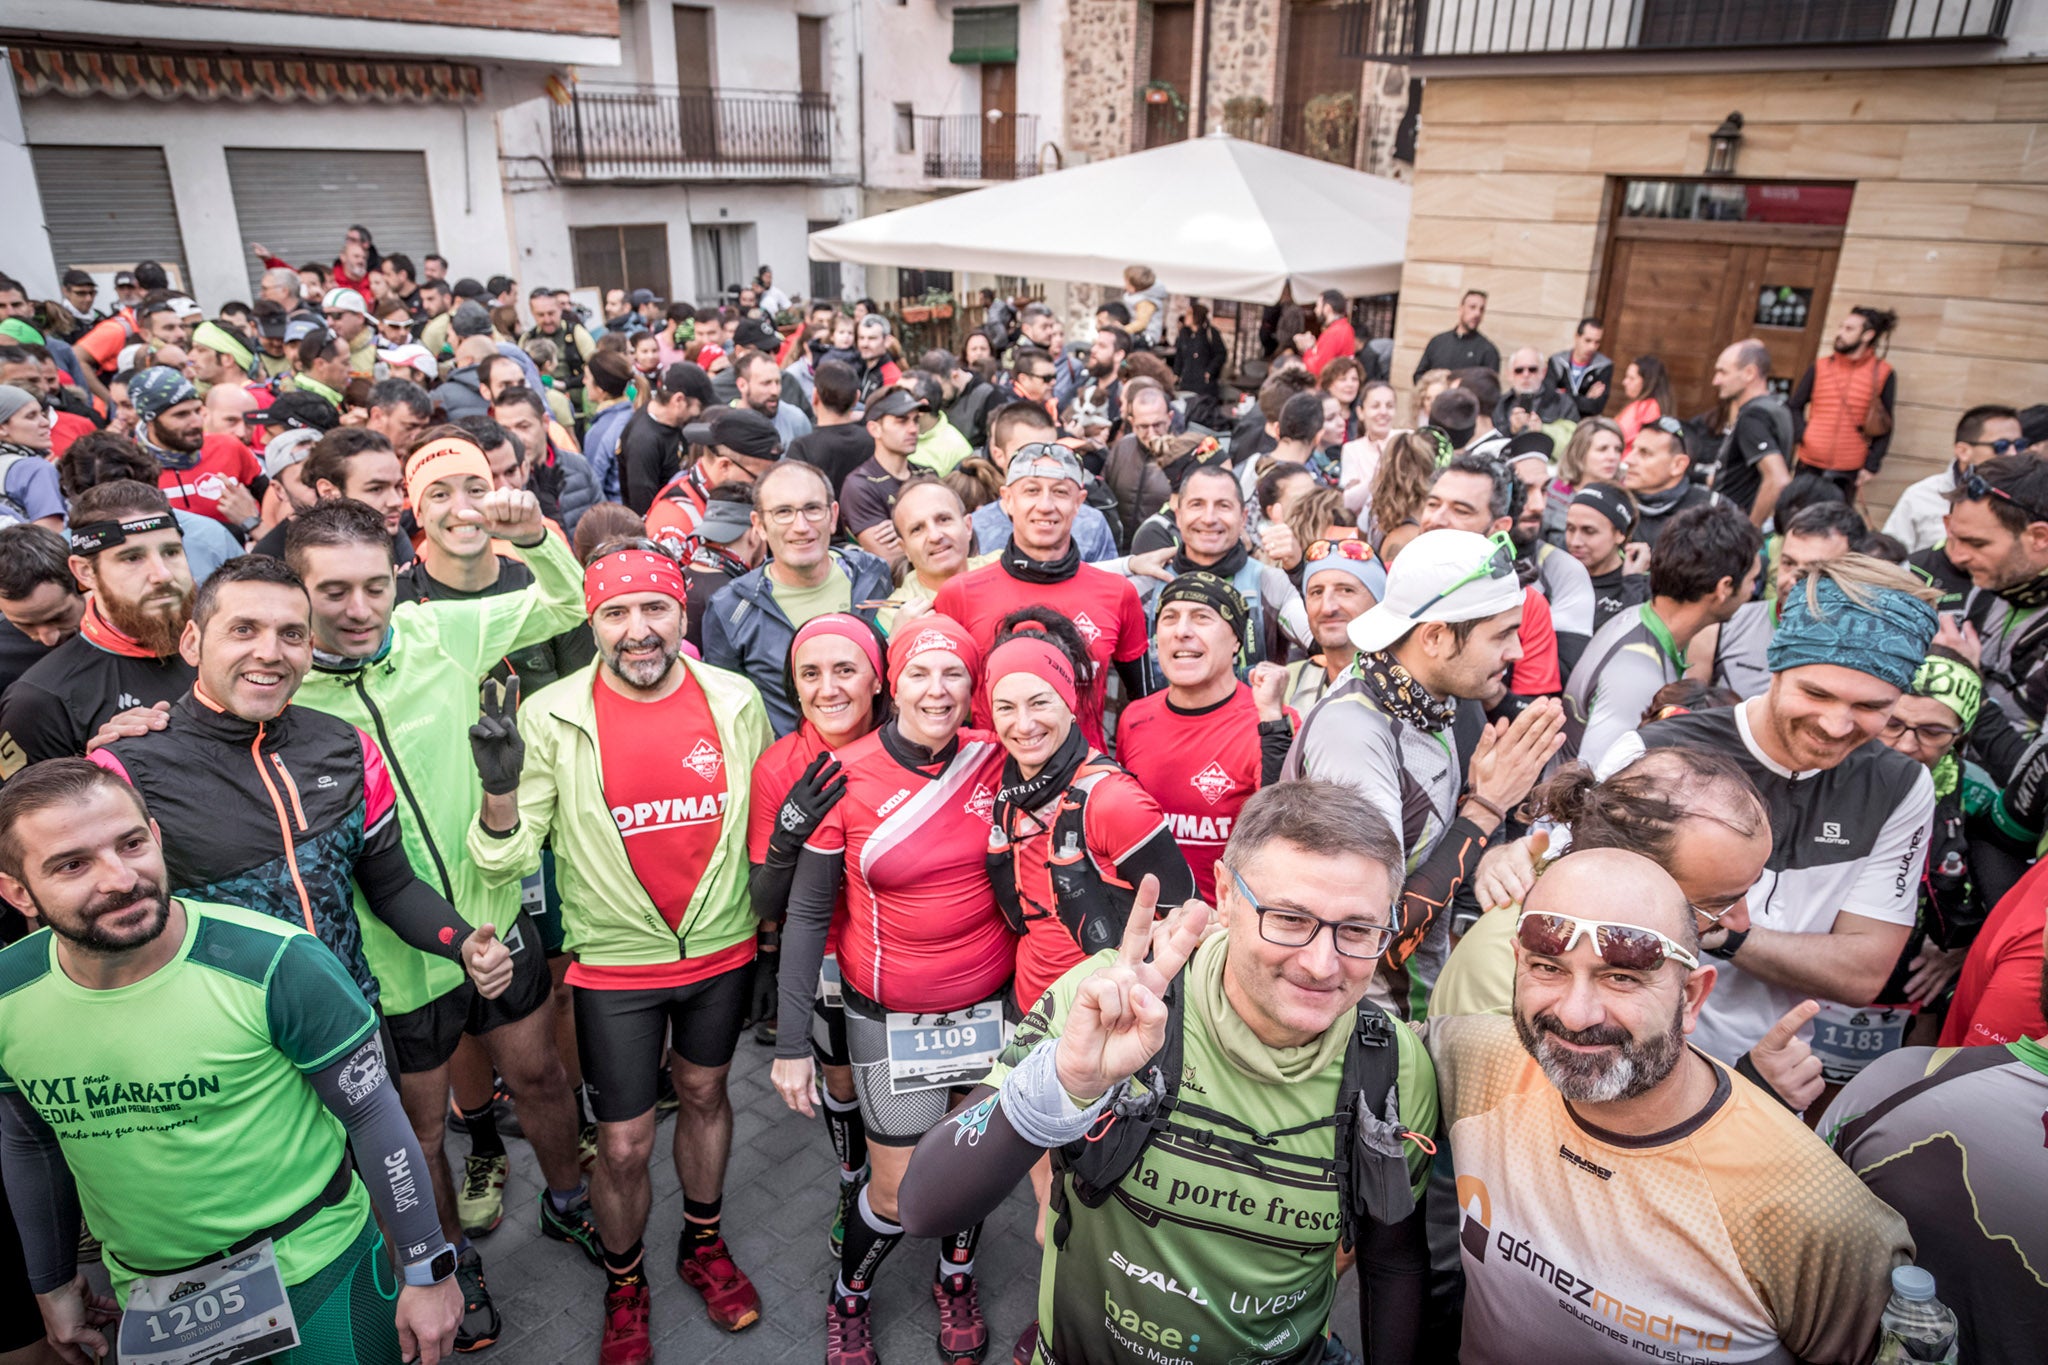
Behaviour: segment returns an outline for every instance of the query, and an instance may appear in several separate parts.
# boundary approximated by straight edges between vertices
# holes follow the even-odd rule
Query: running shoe
[[[458,1220],[465,1235],[473,1238],[482,1236],[494,1230],[502,1220],[504,1189],[509,1170],[509,1155],[479,1156],[472,1154],[465,1158],[461,1183],[456,1195]]]
[[[1012,1365],[1032,1365],[1036,1353],[1039,1336],[1039,1323],[1035,1318],[1019,1337],[1013,1348]]]
[[[939,1315],[937,1342],[940,1357],[947,1362],[980,1361],[988,1349],[989,1335],[980,1304],[975,1278],[972,1274],[955,1272],[940,1277],[933,1282],[932,1291]]]
[[[579,1165],[586,1174],[591,1170],[597,1158],[597,1124],[591,1123],[583,1126],[579,1131],[578,1148]]]
[[[587,1188],[566,1210],[558,1212],[545,1188],[539,1196],[540,1213],[539,1224],[541,1233],[552,1239],[577,1245],[593,1264],[602,1265],[602,1249]]]
[[[867,1180],[865,1169],[859,1178],[851,1181],[840,1179],[836,1213],[829,1231],[829,1242],[832,1256],[835,1260],[841,1255],[845,1228],[853,1217],[860,1193]]]
[[[707,1314],[715,1325],[729,1332],[737,1332],[757,1322],[761,1315],[761,1301],[753,1285],[733,1261],[726,1243],[721,1237],[710,1244],[696,1248],[676,1266],[679,1277],[704,1297]]]
[[[643,1277],[636,1276],[633,1280],[607,1289],[604,1298],[604,1326],[599,1345],[598,1365],[648,1365],[654,1358],[650,1330],[651,1295],[649,1285]]]
[[[471,1353],[485,1348],[497,1341],[501,1328],[499,1315],[493,1303],[483,1276],[480,1255],[473,1246],[459,1254],[456,1270],[456,1279],[463,1295],[464,1313],[456,1333],[455,1348],[458,1353]]]
[[[827,1337],[824,1357],[826,1365],[881,1365],[873,1342],[868,1300],[862,1296],[849,1294],[828,1299]]]

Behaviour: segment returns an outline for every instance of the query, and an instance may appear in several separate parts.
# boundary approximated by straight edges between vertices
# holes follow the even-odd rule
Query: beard
[[[1639,1039],[1616,1025],[1577,1031],[1567,1029],[1553,1016],[1545,1012],[1527,1020],[1518,1009],[1514,1015],[1516,1032],[1525,1049],[1536,1060],[1550,1082],[1568,1102],[1584,1104],[1608,1103],[1638,1097],[1665,1081],[1685,1051],[1681,999],[1665,1032],[1647,1039]],[[1618,1053],[1589,1055],[1571,1052],[1552,1044],[1553,1038],[1584,1047],[1601,1046],[1617,1048]]]
[[[1087,373],[1097,381],[1110,379],[1116,367],[1114,360],[1098,363],[1091,359],[1086,365]]]
[[[170,897],[167,884],[160,882],[139,882],[128,891],[101,898],[79,911],[77,919],[70,923],[62,923],[52,917],[39,899],[31,893],[31,899],[40,918],[59,937],[88,952],[106,954],[130,951],[152,942],[163,933],[168,920]],[[101,927],[101,920],[143,902],[154,902],[155,910],[140,928],[124,936],[107,933]]]
[[[180,453],[192,453],[202,449],[205,435],[203,429],[194,431],[189,435],[174,435],[156,423],[152,423],[149,432],[151,439],[161,448]]]
[[[614,649],[603,652],[605,664],[614,674],[633,687],[645,690],[654,688],[666,677],[680,655],[679,646],[669,644],[657,635],[635,640],[623,640]],[[660,648],[659,660],[649,659],[625,660],[624,655],[627,650],[645,648],[652,645]]]
[[[164,658],[176,653],[184,627],[189,620],[195,590],[188,586],[136,602],[101,593],[98,599],[100,608],[108,622],[155,657]]]

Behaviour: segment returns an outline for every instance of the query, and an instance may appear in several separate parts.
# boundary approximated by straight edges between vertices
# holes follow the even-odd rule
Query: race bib
[[[139,1278],[131,1285],[117,1336],[122,1365],[205,1365],[209,1362],[254,1361],[298,1346],[301,1340],[270,1240],[266,1239],[250,1249],[171,1275]]]
[[[1905,1033],[1919,1007],[1913,1004],[1854,1007],[1828,1002],[1823,1004],[1813,1023],[1812,1050],[1822,1063],[1824,1079],[1834,1083],[1845,1083],[1878,1058],[1902,1046]]]
[[[827,954],[822,961],[817,998],[829,1008],[839,1008],[843,1005],[842,978],[836,956]]]
[[[905,1094],[972,1083],[985,1076],[1008,1041],[1009,1030],[1003,1019],[1000,1001],[990,1000],[962,1010],[933,1014],[892,1012],[887,1015],[889,1076],[892,1093]]]

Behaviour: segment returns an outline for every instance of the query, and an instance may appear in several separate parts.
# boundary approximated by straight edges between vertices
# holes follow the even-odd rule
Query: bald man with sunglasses
[[[1717,976],[1701,953],[1693,914],[1676,881],[1652,860],[1621,848],[1568,852],[1531,889],[1516,922],[1514,1014],[1433,1018],[1426,1028],[1456,1175],[1458,1235],[1466,1284],[1460,1359],[1470,1365],[1543,1359],[1594,1363],[1707,1356],[1746,1361],[1854,1365],[1871,1358],[1892,1268],[1911,1259],[1914,1245],[1901,1218],[1869,1192],[1795,1116],[1757,1087],[1688,1042]]]

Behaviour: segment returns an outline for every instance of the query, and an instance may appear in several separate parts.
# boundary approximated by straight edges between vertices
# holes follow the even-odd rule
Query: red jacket
[[[1330,361],[1341,356],[1351,356],[1355,354],[1357,346],[1354,330],[1348,318],[1340,317],[1325,327],[1308,353],[1303,358],[1305,368],[1318,376]]]

